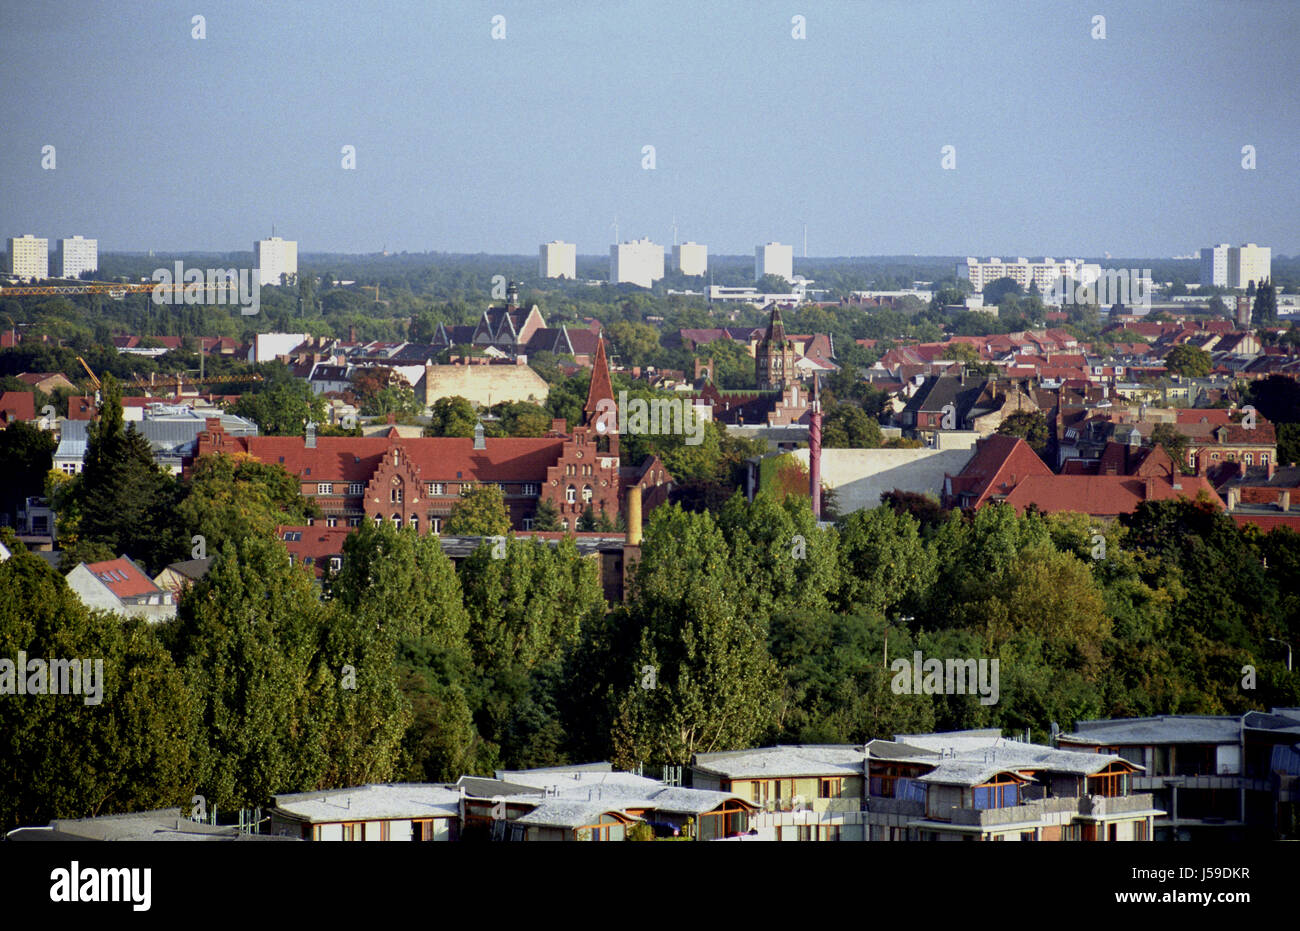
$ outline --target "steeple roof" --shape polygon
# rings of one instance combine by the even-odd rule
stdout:
[[[586,402],[584,406],[584,422],[592,422],[599,412],[597,405],[601,399],[615,400],[608,365],[603,337],[598,339],[589,390]]]

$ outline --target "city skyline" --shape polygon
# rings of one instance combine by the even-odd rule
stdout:
[[[742,255],[771,240],[801,246],[806,222],[810,255],[1184,255],[1217,242],[1270,242],[1277,256],[1300,252],[1285,218],[1300,206],[1293,178],[1300,102],[1271,92],[1300,30],[1300,10],[1282,3],[1100,11],[1076,3],[1037,9],[1016,5],[905,7],[828,3],[699,8],[679,3],[537,11],[512,2],[473,11],[390,2],[364,11],[334,2],[311,13],[239,3],[205,15],[130,5],[110,13],[70,3],[14,11],[0,42],[12,91],[0,105],[10,139],[0,160],[10,191],[0,218],[7,235],[95,235],[104,251],[224,251],[272,228],[323,253],[421,252],[535,254],[538,244],[560,238],[590,256],[617,240],[696,241],[717,255]],[[595,41],[618,53],[611,66],[587,54]],[[1105,15],[1105,38],[1094,38],[1097,14]],[[492,39],[497,14],[506,37]]]

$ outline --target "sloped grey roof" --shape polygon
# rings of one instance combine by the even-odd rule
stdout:
[[[1090,743],[1110,745],[1135,745],[1177,743],[1236,743],[1240,741],[1240,718],[1232,716],[1170,715],[1154,717],[1118,720],[1078,721],[1073,733],[1061,736],[1062,740],[1077,740]]]
[[[872,759],[908,762],[926,762],[937,761],[940,755],[937,751],[921,748],[904,743],[879,739],[874,739],[867,744],[867,748]]]
[[[791,745],[707,754],[696,754],[692,764],[695,769],[731,778],[765,778],[855,774],[861,776],[866,756],[862,747],[851,745]]]
[[[58,819],[51,821],[46,836],[52,835],[61,839],[116,841],[137,841],[154,840],[177,841],[225,841],[263,839],[269,840],[276,839],[266,835],[241,835],[237,827],[230,825],[209,825],[194,822],[182,815],[179,808],[175,808],[81,819]],[[39,839],[32,829],[23,829],[25,833],[14,839]]]
[[[455,817],[459,815],[460,792],[440,784],[374,784],[349,788],[274,796],[275,807],[282,813],[310,823],[440,817]]]
[[[628,815],[620,809],[617,803],[568,799],[546,798],[532,811],[516,819],[516,823],[552,827],[572,828],[599,823],[602,815],[616,815],[631,821],[637,821],[641,819]]]
[[[944,785],[975,786],[987,782],[995,776],[1004,773],[1020,778],[1013,768],[1006,765],[964,760],[953,760],[949,759],[938,765],[934,770],[919,777],[919,781]]]

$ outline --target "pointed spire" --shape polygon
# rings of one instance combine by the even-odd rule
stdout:
[[[609,372],[603,335],[600,335],[598,340],[588,395],[584,407],[584,423],[593,421],[599,412],[597,405],[601,399],[615,400]]]
[[[779,304],[774,301],[772,307],[772,311],[768,327],[766,333],[766,340],[775,345],[783,344],[785,340],[785,330]]]

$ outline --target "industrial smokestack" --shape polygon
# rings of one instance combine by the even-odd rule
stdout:
[[[627,493],[626,502],[627,510],[625,546],[640,546],[642,541],[642,490],[640,484],[629,486]]]
[[[818,381],[815,377],[809,437],[810,466],[809,464],[811,506],[815,517],[820,520],[821,516],[821,493],[820,488],[821,460],[821,425],[822,417],[819,398]]]

